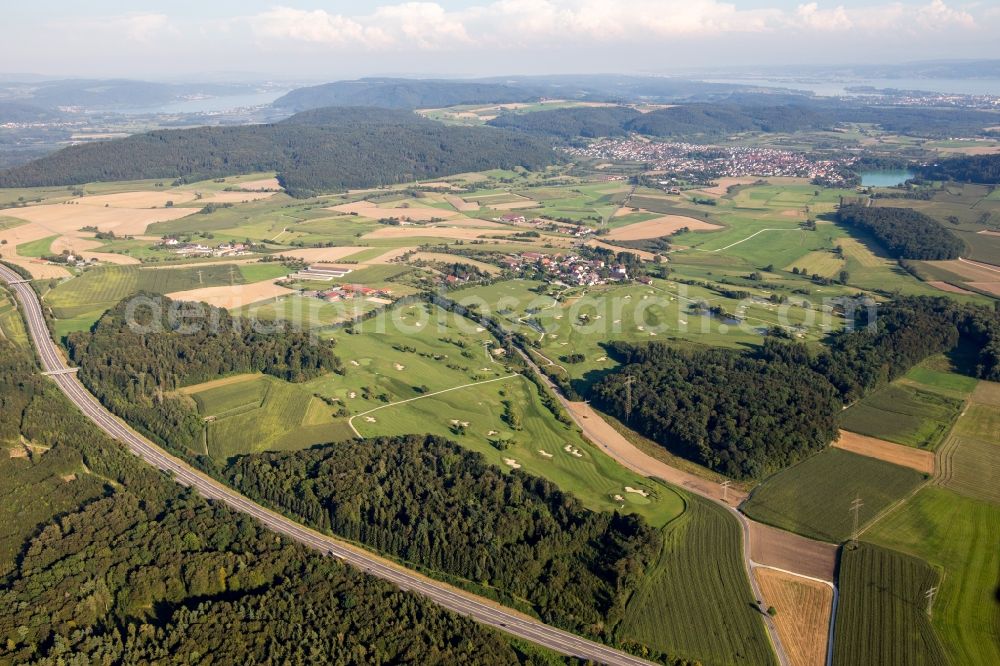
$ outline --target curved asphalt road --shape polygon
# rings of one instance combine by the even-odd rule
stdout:
[[[266,527],[289,538],[342,560],[370,574],[393,583],[402,589],[419,594],[445,608],[534,643],[564,654],[615,666],[651,666],[649,662],[547,625],[505,608],[497,604],[425,577],[354,546],[307,528],[295,521],[262,507],[229,487],[197,471],[138,434],[109,412],[87,391],[74,374],[66,373],[51,377],[71,401],[89,418],[112,437],[125,443],[131,451],[153,466],[172,474],[177,482],[194,488],[206,498],[222,502],[236,510],[254,517]],[[30,336],[46,373],[64,370],[68,367],[50,337],[36,292],[19,275],[5,266],[0,265],[0,279],[8,283],[22,304]]]

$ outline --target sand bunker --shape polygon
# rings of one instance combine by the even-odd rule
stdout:
[[[583,454],[579,450],[579,449],[570,445],[566,445],[563,450],[573,456],[578,458],[582,458]]]
[[[509,458],[504,458],[504,463],[514,469],[518,469],[522,467],[515,459]]]
[[[554,457],[553,454],[547,452],[543,450],[539,450],[538,453],[544,457],[550,459]]]
[[[630,486],[626,486],[624,489],[626,493],[637,494],[643,497],[648,497],[649,493],[643,490],[634,488]]]
[[[608,238],[616,240],[638,240],[663,237],[672,234],[685,227],[693,231],[700,230],[713,230],[720,229],[720,226],[690,217],[678,215],[667,215],[657,218],[624,226],[609,232]]]

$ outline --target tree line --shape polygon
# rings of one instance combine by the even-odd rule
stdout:
[[[1000,183],[1000,155],[974,155],[954,157],[940,160],[932,164],[920,165],[912,167],[917,174],[927,180],[946,180],[984,184],[995,184]]]
[[[590,395],[601,407],[651,439],[678,454],[736,479],[760,478],[820,450],[837,437],[836,416],[844,404],[851,403],[899,377],[928,356],[952,350],[962,341],[978,351],[969,372],[982,379],[1000,380],[1000,313],[996,309],[959,304],[945,297],[904,297],[878,307],[874,312],[859,311],[854,327],[835,334],[827,347],[817,354],[802,344],[769,339],[758,349],[742,352],[723,349],[684,351],[659,342],[640,345],[613,342],[609,351],[622,361],[622,367],[595,384]]]
[[[965,249],[964,243],[932,218],[914,209],[894,207],[879,207],[851,204],[840,207],[837,213],[838,221],[861,228],[871,233],[885,248],[891,256],[898,259],[947,260],[958,258]]]
[[[0,572],[0,663],[305,663],[358,664],[418,663],[549,664],[563,661],[511,642],[498,633],[264,530],[253,520],[180,487],[105,436],[64,398],[53,383],[40,375],[27,350],[0,339],[0,492],[1,557],[5,564]],[[7,451],[23,440],[36,445],[30,457],[11,457]]]
[[[517,167],[536,169],[555,163],[559,158],[545,140],[506,130],[449,126],[403,111],[368,108],[337,108],[308,111],[274,124],[155,131],[126,138],[68,147],[51,155],[0,173],[0,187],[70,185],[84,182],[171,178],[189,182],[251,172],[276,171],[283,187],[294,196],[309,196],[316,192],[385,185],[464,172]]]
[[[496,591],[504,601],[526,600],[544,621],[609,641],[628,601],[661,548],[661,534],[636,516],[591,511],[549,482],[516,470],[507,475],[479,454],[435,436],[411,435],[326,445],[303,451],[253,454],[233,459],[224,472],[230,483],[246,494],[322,529],[435,571],[457,577]]]

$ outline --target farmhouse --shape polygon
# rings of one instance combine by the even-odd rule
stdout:
[[[353,268],[324,264],[310,265],[306,270],[298,272],[289,277],[292,279],[329,282],[335,279],[341,279],[353,271]]]

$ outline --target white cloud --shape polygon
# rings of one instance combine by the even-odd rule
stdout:
[[[811,29],[828,31],[849,29],[853,27],[854,23],[843,6],[838,6],[831,10],[822,10],[817,3],[813,2],[803,5],[799,5],[795,13],[795,22],[798,26]]]
[[[916,0],[904,0],[852,8],[812,1],[787,11],[775,8],[739,9],[735,3],[712,0],[485,0],[480,4],[452,11],[435,2],[408,2],[377,6],[369,14],[348,16],[319,9],[310,11],[281,6],[245,19],[259,39],[307,43],[332,47],[363,47],[370,50],[429,51],[470,48],[497,49],[506,46],[556,47],[569,43],[632,43],[661,39],[710,37],[729,34],[775,33],[791,29],[800,34],[857,31],[877,33],[891,28],[895,34],[915,34],[949,29],[967,30],[976,28],[976,20],[968,9],[956,9],[939,0],[923,4]]]

